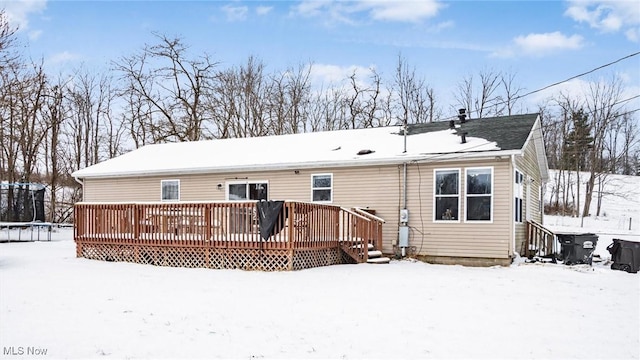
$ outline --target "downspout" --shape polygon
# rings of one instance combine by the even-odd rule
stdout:
[[[512,252],[510,255],[515,258],[516,248],[516,223],[514,214],[516,210],[515,207],[515,193],[514,195],[515,173],[516,165],[515,160],[515,156],[513,153],[511,156],[511,176],[510,174],[511,182],[511,200],[510,200],[513,205],[513,210],[510,216],[511,220],[512,234]]]
[[[403,164],[403,205],[399,215],[400,216],[399,237],[399,245],[401,249],[401,256],[404,258],[406,255],[406,247],[408,247],[408,221],[407,198],[407,182],[408,184],[407,175],[407,169],[408,167],[406,161]],[[407,123],[405,118],[403,126],[403,135],[404,139],[403,149],[403,153],[407,153]]]
[[[84,201],[84,182],[80,179],[76,177],[74,177],[74,180],[81,185],[82,189],[82,201]]]

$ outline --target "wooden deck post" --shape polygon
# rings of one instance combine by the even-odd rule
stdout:
[[[289,215],[287,220],[288,224],[288,234],[287,238],[288,246],[288,258],[289,256],[288,270],[293,270],[294,254],[295,250],[294,249],[294,245],[295,237],[297,233],[294,228],[295,222],[294,223],[295,213],[295,203],[291,202],[285,202],[285,206],[287,209]]]

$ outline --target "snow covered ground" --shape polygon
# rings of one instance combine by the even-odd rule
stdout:
[[[640,359],[640,275],[609,269],[607,246],[613,237],[640,241],[638,227],[629,228],[620,219],[632,216],[634,225],[640,223],[640,197],[628,196],[605,201],[606,216],[586,218],[581,226],[578,218],[545,217],[545,223],[556,231],[591,232],[600,235],[596,251],[604,260],[593,265],[566,266],[559,264],[525,263],[521,258],[509,267],[476,268],[425,264],[408,260],[392,262],[388,265],[340,265],[293,272],[261,272],[157,267],[149,265],[105,262],[76,258],[72,229],[55,229],[51,242],[0,242],[0,359],[75,359],[108,358],[119,359],[204,358],[258,359],[262,358],[321,359],[410,359],[437,358],[494,359]],[[640,189],[640,177],[626,178],[630,190]]]
[[[590,207],[591,216],[583,218],[578,217],[544,216],[544,224],[553,231],[557,233],[596,233],[599,237],[597,246],[594,253],[599,255],[603,258],[611,258],[606,248],[614,238],[640,242],[640,176],[607,175],[600,216],[596,216],[596,193]],[[550,181],[547,185],[546,197],[549,197],[552,192],[555,170],[551,170]],[[584,172],[581,176],[583,187],[582,193],[584,194],[584,184],[587,180],[588,174]],[[584,195],[579,202],[584,203]]]
[[[482,358],[487,359],[550,358],[638,359],[640,354],[640,275],[611,270],[604,264],[567,267],[562,265],[516,263],[510,267],[476,268],[436,265],[410,261],[393,261],[388,265],[340,265],[293,272],[259,272],[158,267],[138,264],[105,262],[76,258],[71,230],[62,229],[55,233],[52,242],[0,243],[0,357],[4,359],[41,358],[115,358],[120,359],[155,358],[309,358],[313,359],[364,358]]]

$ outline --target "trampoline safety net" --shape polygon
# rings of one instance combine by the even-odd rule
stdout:
[[[45,188],[42,184],[28,183],[15,184],[11,183],[0,183],[0,222],[20,222],[45,221],[44,200]]]

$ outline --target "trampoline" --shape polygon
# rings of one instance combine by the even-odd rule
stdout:
[[[38,183],[20,183],[0,182],[0,241],[41,241],[43,236],[46,240],[51,240],[51,231],[52,223],[45,222],[44,198],[46,186]]]

